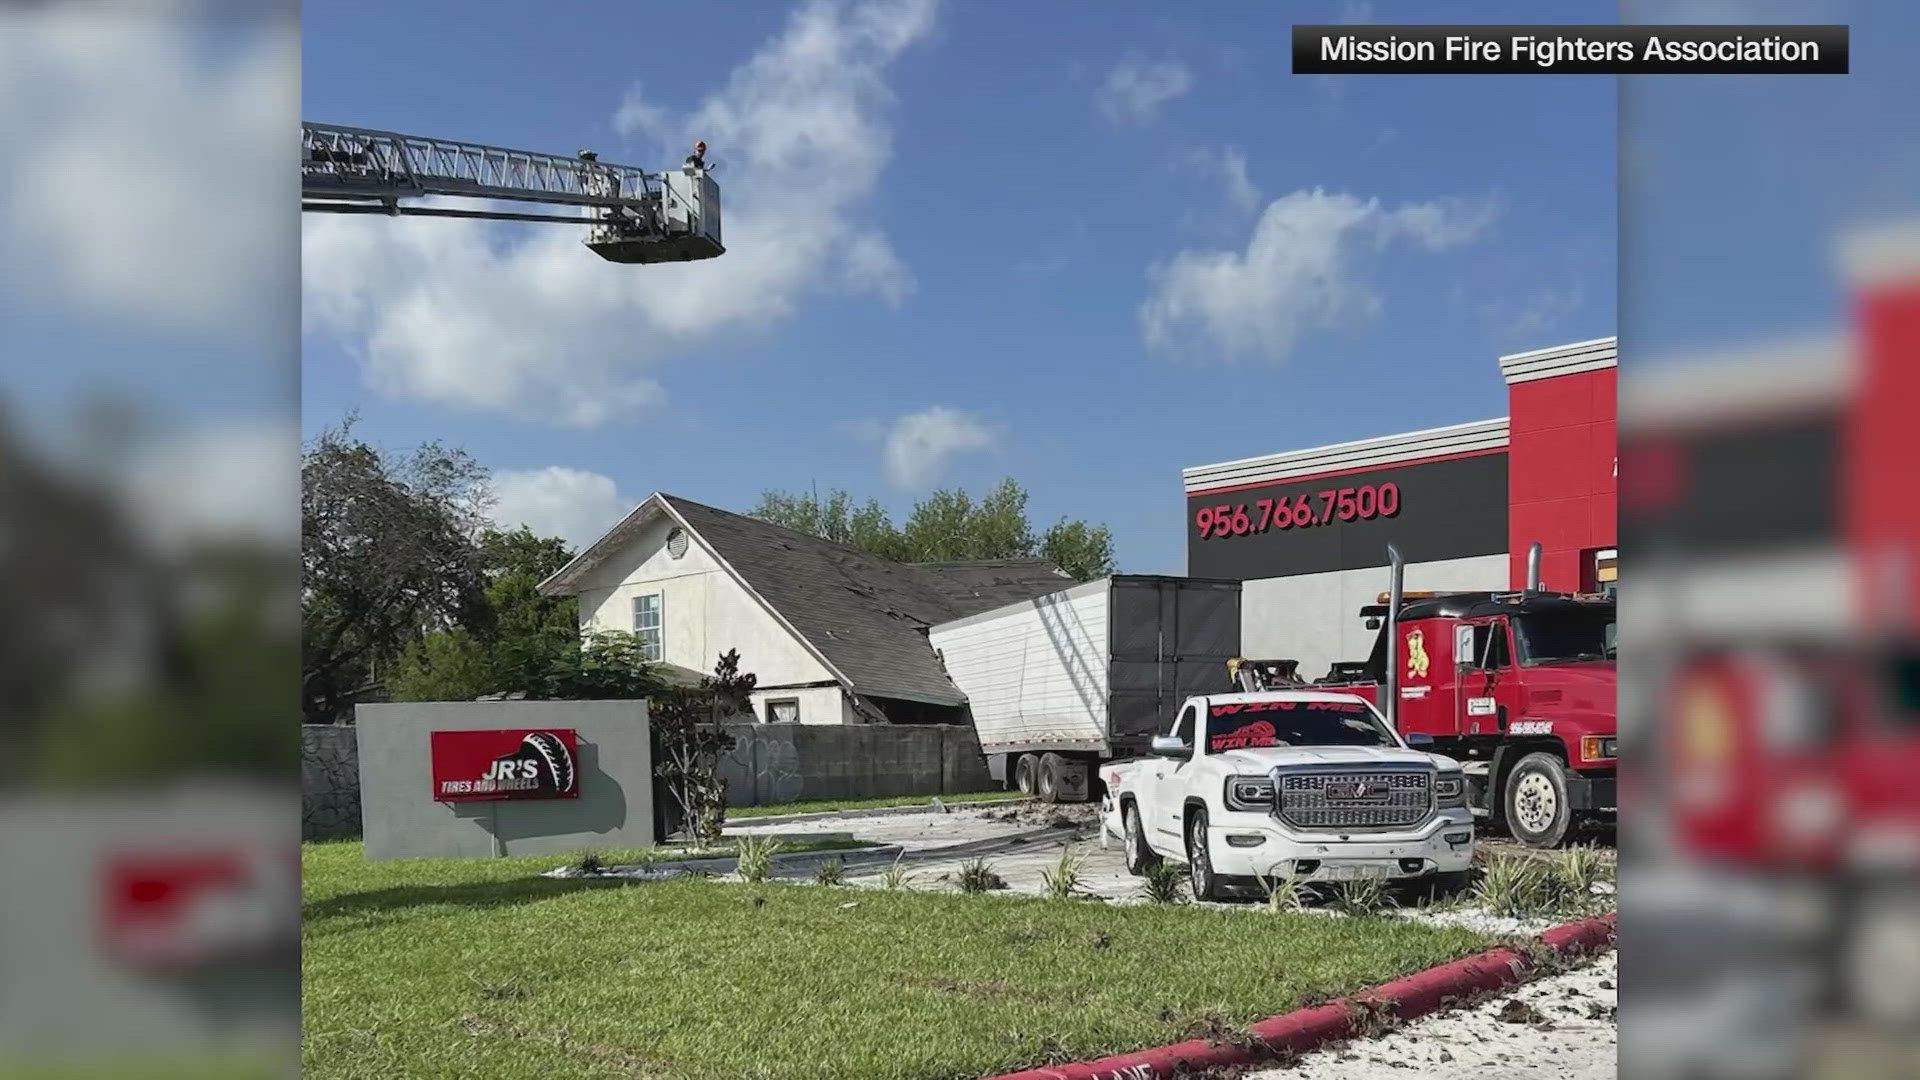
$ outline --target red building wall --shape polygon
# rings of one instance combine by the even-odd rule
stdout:
[[[1594,589],[1590,553],[1617,545],[1616,367],[1509,384],[1509,527],[1510,588],[1525,586],[1527,553],[1532,542],[1541,542],[1543,588],[1565,591]]]

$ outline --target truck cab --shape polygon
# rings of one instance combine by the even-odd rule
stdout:
[[[1404,598],[1398,612],[1389,612],[1385,602],[1361,609],[1361,616],[1383,621],[1370,658],[1361,665],[1341,665],[1320,685],[1359,693],[1390,713],[1400,734],[1431,736],[1436,750],[1466,762],[1475,803],[1520,840],[1533,847],[1558,847],[1579,820],[1616,812],[1616,602],[1607,596],[1522,591],[1427,594]]]
[[[1466,802],[1466,782],[1458,763],[1428,751],[1431,739],[1398,735],[1374,706],[1358,695],[1296,688],[1199,696],[1183,703],[1166,734],[1152,740],[1152,757],[1102,766],[1104,830],[1124,840],[1128,870],[1139,875],[1164,858],[1185,864],[1196,900],[1260,894],[1269,880],[1323,881],[1436,878],[1452,888],[1463,884],[1473,858],[1473,818]]]

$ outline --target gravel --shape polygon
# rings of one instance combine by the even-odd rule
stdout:
[[[1490,998],[1474,1007],[1423,1017],[1390,1034],[1304,1055],[1296,1065],[1250,1073],[1247,1080],[1372,1080],[1402,1069],[1417,1072],[1423,1080],[1599,1080],[1616,1076],[1617,1022],[1617,954],[1609,952],[1576,970],[1549,977]]]

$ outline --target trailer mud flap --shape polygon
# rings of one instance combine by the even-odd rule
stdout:
[[[1083,802],[1089,800],[1089,783],[1090,771],[1085,761],[1063,760],[1057,771],[1057,800],[1063,802]]]

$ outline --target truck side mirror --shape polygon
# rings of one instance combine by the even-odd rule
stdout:
[[[1367,630],[1377,630],[1381,627],[1382,623],[1381,619],[1377,617],[1369,617],[1365,620],[1364,625]]]
[[[1190,752],[1190,747],[1177,737],[1166,735],[1153,737],[1150,744],[1151,753],[1158,756],[1173,758],[1186,758]]]
[[[1408,747],[1415,749],[1424,749],[1432,747],[1436,741],[1431,734],[1421,732],[1407,733],[1404,737]]]

